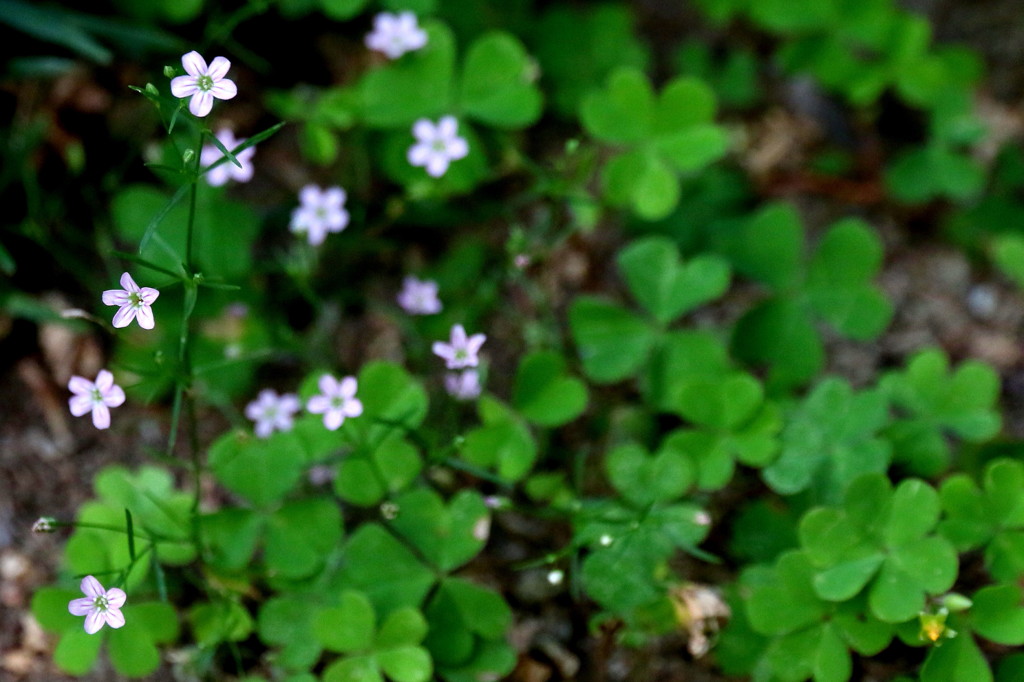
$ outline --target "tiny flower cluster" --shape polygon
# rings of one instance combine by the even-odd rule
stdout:
[[[320,393],[310,398],[306,403],[305,410],[310,413],[323,415],[323,425],[330,430],[337,430],[346,419],[360,416],[364,410],[360,400],[355,397],[357,390],[357,381],[353,376],[348,376],[339,381],[330,374],[324,374],[318,381]],[[254,430],[258,437],[263,438],[269,437],[274,431],[288,432],[293,427],[295,415],[302,407],[301,402],[296,394],[290,393],[279,395],[273,389],[263,389],[257,398],[246,406],[245,416],[256,423]]]

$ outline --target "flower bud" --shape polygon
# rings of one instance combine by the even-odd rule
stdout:
[[[52,517],[41,517],[32,525],[32,531],[35,533],[51,533],[55,531],[56,519]]]

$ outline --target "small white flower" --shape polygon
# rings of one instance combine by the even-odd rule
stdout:
[[[414,276],[406,276],[403,281],[403,288],[397,297],[397,302],[403,310],[412,315],[427,315],[439,313],[442,309],[442,304],[438,298],[438,284],[430,280],[421,281]]]
[[[121,609],[126,600],[126,593],[118,588],[112,588],[106,591],[96,578],[90,575],[85,577],[79,586],[85,597],[71,600],[68,605],[68,609],[71,614],[77,616],[85,616],[84,629],[89,634],[95,634],[106,624],[115,629],[120,628],[125,624],[125,619]]]
[[[463,401],[473,400],[479,397],[482,391],[482,388],[479,377],[479,373],[473,369],[468,369],[461,372],[450,372],[445,375],[445,388],[449,395],[458,400]]]
[[[306,406],[307,411],[314,414],[323,414],[323,423],[326,428],[333,431],[339,428],[347,417],[357,417],[363,413],[363,406],[360,400],[355,397],[357,389],[357,382],[355,378],[350,376],[345,377],[339,382],[332,375],[326,374],[319,379],[318,384],[321,393],[310,398]]]
[[[412,132],[417,141],[408,151],[407,158],[411,165],[425,167],[427,173],[436,178],[443,176],[447,170],[451,161],[463,158],[468,155],[468,142],[457,134],[457,122],[454,116],[443,116],[436,125],[427,119],[419,119],[413,124]]]
[[[310,245],[317,246],[322,244],[329,232],[341,232],[349,223],[349,214],[344,207],[347,196],[345,191],[339,187],[331,187],[324,190],[317,186],[311,184],[302,188],[299,194],[300,206],[293,210],[289,229],[296,234],[306,234]]]
[[[224,77],[230,68],[230,61],[222,56],[215,57],[208,67],[204,58],[196,51],[192,51],[182,56],[182,65],[188,75],[175,77],[171,81],[171,90],[173,95],[180,98],[191,97],[188,110],[197,117],[205,117],[211,112],[214,98],[225,100],[235,97],[237,93],[237,87],[233,81]]]
[[[234,155],[242,167],[236,166],[232,161],[226,161],[206,172],[205,177],[210,186],[222,186],[232,179],[238,182],[247,182],[252,178],[254,170],[251,161],[255,153],[255,147],[250,147]],[[226,156],[213,143],[204,145],[201,154],[201,165],[208,168]],[[229,129],[223,128],[216,133],[216,137],[226,149],[231,150],[243,143],[244,139],[237,140]]]
[[[559,585],[563,582],[565,575],[563,571],[559,569],[555,569],[550,571],[546,576],[549,583],[553,585]]]
[[[396,15],[386,12],[379,13],[374,19],[374,30],[366,36],[365,43],[370,49],[381,52],[391,59],[395,59],[408,52],[420,49],[427,44],[427,33],[418,26],[416,17],[412,12],[406,11]]]
[[[294,414],[300,409],[301,405],[297,396],[293,394],[284,394],[279,396],[273,389],[263,389],[258,395],[257,399],[249,403],[244,410],[247,418],[255,422],[255,432],[258,437],[265,438],[271,435],[275,430],[284,431],[291,430],[294,420]]]
[[[450,343],[434,342],[432,348],[433,353],[446,360],[447,369],[460,369],[468,367],[476,367],[479,362],[477,355],[486,338],[485,334],[479,333],[467,338],[467,335],[462,325],[457,324],[452,327],[450,335]]]
[[[139,287],[126,271],[120,278],[121,290],[107,290],[102,293],[102,302],[109,306],[120,306],[113,318],[112,323],[115,328],[122,328],[128,326],[133,319],[137,319],[139,326],[145,329],[154,329],[155,321],[151,307],[160,293],[157,289],[149,287]]]
[[[82,416],[91,411],[94,426],[98,429],[107,429],[110,424],[110,413],[109,408],[121,406],[125,401],[125,393],[114,381],[112,373],[104,369],[99,372],[95,381],[90,381],[80,376],[72,376],[68,384],[69,390],[74,394],[69,400],[69,407],[72,414],[77,417]]]

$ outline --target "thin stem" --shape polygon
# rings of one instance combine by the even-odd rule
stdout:
[[[185,258],[186,268],[190,276],[195,274],[193,254],[193,244],[194,222],[196,210],[198,183],[201,176],[201,164],[203,141],[203,132],[200,128],[198,145],[195,151],[194,168],[194,172],[192,176],[192,183],[189,191],[190,195]]]

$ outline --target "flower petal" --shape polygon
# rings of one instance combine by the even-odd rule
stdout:
[[[277,404],[277,409],[283,413],[290,414],[298,411],[301,407],[301,403],[297,395],[289,393],[281,396]]]
[[[454,358],[454,349],[450,344],[438,341],[433,343],[432,348],[432,352],[436,355],[449,362],[451,362]]]
[[[449,140],[446,151],[448,157],[452,160],[457,160],[465,157],[468,153],[468,144],[464,138],[458,137]]]
[[[140,290],[140,298],[145,305],[151,305],[159,297],[160,293],[157,289],[150,287],[142,287]]]
[[[231,62],[226,58],[222,56],[217,56],[211,61],[207,70],[206,74],[211,77],[216,81],[222,80],[230,68]]]
[[[138,309],[136,315],[139,325],[141,328],[149,330],[153,329],[155,325],[155,321],[151,307],[147,305],[141,305]]]
[[[106,393],[114,384],[114,379],[113,374],[108,370],[104,369],[100,370],[95,381],[95,385],[101,394]]]
[[[103,392],[103,402],[109,407],[117,407],[121,405],[125,402],[125,394],[122,388],[114,384],[108,391]]]
[[[299,194],[299,201],[303,208],[315,208],[321,203],[321,190],[317,185],[311,184],[307,184],[300,189]]]
[[[264,419],[257,421],[254,431],[258,438],[266,438],[273,432],[274,428],[273,422],[269,420]]]
[[[424,118],[425,119],[418,119],[413,126],[412,131],[417,140],[423,142],[430,142],[436,137],[436,129],[433,123],[429,120]]]
[[[173,96],[180,98],[191,96],[200,90],[199,89],[195,78],[191,76],[178,76],[171,80],[170,88]]]
[[[112,325],[116,328],[123,328],[129,325],[136,315],[136,309],[129,304],[125,304],[116,312],[113,318]]]
[[[318,381],[318,388],[320,389],[321,393],[328,397],[333,397],[339,394],[339,382],[330,374],[323,374]]]
[[[126,593],[122,590],[118,588],[112,588],[106,591],[106,599],[107,597],[109,607],[116,609],[120,609],[126,601]]]
[[[189,109],[192,114],[198,117],[204,117],[209,114],[212,108],[214,98],[211,92],[207,91],[198,91],[193,94],[189,104]]]
[[[446,140],[450,140],[457,136],[457,120],[454,116],[448,115],[440,119],[437,126],[437,131],[439,136]]]
[[[440,178],[445,174],[449,166],[449,160],[447,156],[443,154],[434,154],[428,161],[426,165],[426,172],[431,176],[435,178]]]
[[[323,414],[330,409],[330,400],[328,397],[321,395],[316,395],[309,399],[306,404],[306,410],[313,414]]]
[[[363,406],[360,400],[355,398],[353,398],[346,401],[343,408],[344,415],[348,417],[359,417],[363,412]]]
[[[412,146],[407,152],[407,159],[412,166],[426,166],[433,154],[433,151],[427,143],[420,143]]]
[[[73,416],[78,417],[82,416],[91,411],[93,406],[93,401],[90,395],[78,395],[70,397],[69,401],[69,409]]]
[[[467,335],[462,324],[457,324],[452,327],[450,334],[450,340],[453,347],[460,348],[465,347],[467,340]]]
[[[467,353],[475,356],[479,351],[486,339],[486,335],[478,332],[469,338],[466,344]]]
[[[323,419],[324,426],[329,430],[333,431],[338,429],[344,421],[344,415],[340,409],[332,409],[325,413]]]
[[[182,56],[182,64],[186,72],[193,77],[199,77],[208,73],[208,67],[206,61],[198,52],[193,50]]]
[[[89,396],[93,389],[94,385],[92,381],[76,375],[77,376],[72,376],[68,383],[68,387],[71,392],[75,394]]]
[[[116,629],[124,626],[125,622],[124,616],[120,608],[108,608],[103,614],[106,622],[109,626]]]
[[[104,304],[109,306],[114,305],[120,306],[129,302],[129,293],[123,290],[105,290],[102,294],[102,301]]]
[[[92,410],[92,418],[95,428],[102,430],[107,429],[110,425],[110,412],[108,407],[102,403],[94,403]]]
[[[84,626],[85,631],[89,634],[94,634],[101,629],[105,622],[105,618],[102,611],[95,609],[86,614]]]
[[[80,589],[85,596],[93,599],[105,595],[105,590],[99,581],[93,576],[89,575],[84,577],[80,584]]]
[[[68,605],[68,609],[71,614],[77,616],[85,616],[94,608],[94,599],[87,597],[71,600]]]
[[[357,391],[357,380],[351,376],[346,376],[341,381],[339,387],[339,394],[342,398],[349,399],[353,398]]]
[[[237,94],[237,86],[231,79],[224,79],[215,83],[210,90],[210,93],[215,97],[219,99],[226,100],[234,98]]]
[[[130,293],[139,292],[139,287],[128,272],[121,274],[120,283],[124,290]]]

